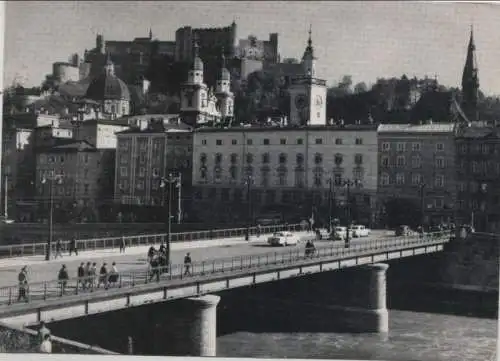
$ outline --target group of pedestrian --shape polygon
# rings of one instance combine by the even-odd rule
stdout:
[[[154,278],[159,281],[161,273],[169,273],[169,252],[166,247],[162,244],[157,251],[154,246],[150,247],[147,254],[148,262],[150,269],[150,281]],[[192,260],[189,251],[184,258],[184,275],[191,275]]]
[[[78,256],[78,252],[77,243],[75,238],[72,238],[69,243],[69,256],[71,256],[74,252],[76,256]],[[58,239],[55,248],[56,250],[54,258],[56,259],[59,257],[63,258],[62,257],[63,244],[61,239]]]

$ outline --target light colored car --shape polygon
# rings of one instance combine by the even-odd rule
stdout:
[[[299,240],[297,236],[290,232],[284,231],[282,232],[278,232],[274,233],[271,237],[268,238],[268,243],[272,246],[280,246],[297,245]]]
[[[334,239],[337,240],[344,240],[347,236],[347,228],[342,226],[338,226],[334,228]]]
[[[367,228],[363,225],[353,225],[352,227],[351,225],[350,231],[353,237],[368,237],[370,234],[370,229]]]

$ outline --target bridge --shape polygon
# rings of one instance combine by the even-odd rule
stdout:
[[[185,318],[186,332],[198,332],[198,337],[188,342],[189,354],[204,355],[215,355],[215,339],[207,338],[215,326],[215,314],[219,297],[209,294],[228,289],[340,269],[353,267],[357,269],[370,292],[362,307],[350,308],[354,321],[359,323],[360,331],[388,332],[388,316],[385,297],[386,290],[385,275],[388,265],[379,262],[442,251],[449,239],[448,235],[427,234],[422,237],[390,238],[370,240],[353,244],[348,248],[333,242],[319,246],[315,255],[306,257],[302,248],[296,247],[278,252],[266,252],[235,257],[218,258],[194,263],[190,274],[186,275],[182,264],[174,264],[159,278],[150,278],[148,269],[120,273],[118,284],[107,289],[94,287],[84,290],[78,286],[78,278],[70,279],[64,288],[55,280],[30,284],[27,300],[18,301],[18,286],[14,285],[0,288],[0,320],[8,324],[30,326],[43,321],[50,322],[153,303],[182,299],[189,312],[178,315]]]

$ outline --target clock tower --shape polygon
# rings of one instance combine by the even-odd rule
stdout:
[[[326,99],[327,89],[325,80],[316,78],[315,66],[317,60],[314,55],[314,50],[312,45],[311,28],[309,34],[308,44],[303,55],[302,60],[303,74],[292,79],[289,89],[290,99],[290,123],[293,125],[326,125]]]

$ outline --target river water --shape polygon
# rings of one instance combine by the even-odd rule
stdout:
[[[408,311],[390,310],[390,333],[384,337],[374,334],[324,333],[258,333],[238,332],[218,337],[217,356],[222,357],[297,358],[350,359],[414,361],[491,361],[496,360],[497,336],[498,319],[491,319]]]

